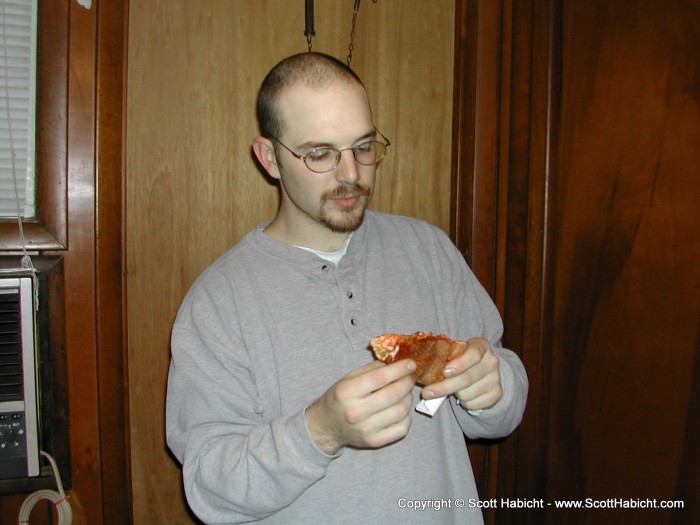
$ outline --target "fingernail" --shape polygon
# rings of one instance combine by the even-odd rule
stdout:
[[[416,370],[417,366],[415,362],[411,360],[409,360],[407,364],[408,369],[412,372]]]
[[[450,377],[455,374],[455,370],[453,367],[449,367],[445,369],[443,373],[445,377]]]
[[[422,394],[422,398],[425,399],[432,399],[435,395],[433,391],[425,390],[423,390]]]

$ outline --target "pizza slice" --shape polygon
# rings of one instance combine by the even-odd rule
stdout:
[[[372,338],[370,342],[370,346],[376,358],[388,364],[404,359],[410,358],[416,362],[417,368],[413,375],[417,384],[424,386],[444,380],[443,371],[449,361],[458,357],[465,352],[467,345],[465,341],[454,340],[443,334],[434,336],[431,332],[418,332],[409,335],[395,334],[386,334]]]

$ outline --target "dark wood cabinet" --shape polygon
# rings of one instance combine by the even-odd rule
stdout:
[[[457,239],[467,247],[479,276],[489,284],[504,315],[507,345],[521,352],[532,384],[524,423],[514,436],[481,452],[484,496],[543,499],[545,509],[501,509],[486,515],[490,524],[628,524],[696,523],[700,519],[698,467],[698,350],[700,346],[700,158],[700,3],[687,1],[660,2],[632,0],[609,2],[531,0],[494,2],[462,2],[462,21],[476,36],[463,38],[461,51],[472,59],[458,76],[464,99],[456,101],[461,131],[457,139],[462,168],[457,170]],[[592,508],[556,511],[555,500],[577,500]],[[623,508],[657,506],[681,500],[684,509]],[[481,142],[489,145],[490,156],[475,156]]]

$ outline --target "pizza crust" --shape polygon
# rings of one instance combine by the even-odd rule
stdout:
[[[445,335],[434,335],[430,332],[423,332],[419,331],[409,335],[397,334],[386,334],[372,338],[370,342],[370,346],[376,358],[388,364],[404,359],[412,359],[416,362],[417,368],[413,375],[417,384],[424,386],[444,380],[443,371],[448,362],[463,354],[467,346],[467,342],[452,339]]]

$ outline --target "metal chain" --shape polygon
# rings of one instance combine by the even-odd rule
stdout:
[[[347,56],[347,65],[349,68],[352,60],[352,55],[354,47],[354,38],[356,25],[357,15],[359,10],[360,0],[356,0],[355,2],[351,28],[350,39],[348,50],[349,52]]]
[[[312,39],[315,35],[314,24],[314,5],[313,0],[305,0],[305,35],[307,39],[308,52],[312,52]],[[347,62],[347,66],[350,67],[354,46],[354,39],[357,20],[361,0],[355,0],[351,27],[350,40],[348,48]],[[372,0],[374,4],[378,0]]]
[[[354,9],[352,21],[349,46],[348,47],[347,65],[349,68],[352,60],[352,55],[354,47],[354,40],[355,32],[357,17],[360,6],[360,0],[355,0]],[[376,4],[378,0],[372,0],[372,2]]]

